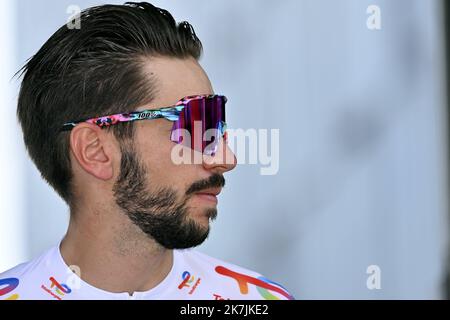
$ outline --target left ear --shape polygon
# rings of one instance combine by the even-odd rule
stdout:
[[[105,131],[94,125],[86,123],[82,123],[73,128],[70,137],[70,148],[77,162],[84,171],[98,179],[103,180],[108,180],[112,178],[114,173],[113,170],[114,148],[110,141],[111,139]]]

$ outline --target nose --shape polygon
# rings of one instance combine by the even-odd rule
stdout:
[[[217,146],[217,150],[215,154],[210,156],[203,154],[203,165],[206,170],[216,173],[222,174],[235,168],[237,163],[237,160],[235,155],[226,142],[225,138],[221,138]]]

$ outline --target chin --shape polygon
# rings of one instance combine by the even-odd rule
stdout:
[[[217,210],[215,206],[211,207],[198,208],[200,207],[193,208],[190,208],[189,217],[196,222],[202,225],[205,225],[205,223],[208,227],[211,220],[212,221],[216,219],[217,215]]]
[[[194,221],[197,226],[206,231],[209,230],[211,217],[207,214],[201,213],[203,214],[197,214],[191,215],[190,219]]]

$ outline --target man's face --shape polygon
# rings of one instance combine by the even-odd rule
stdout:
[[[114,195],[116,203],[140,229],[166,248],[189,248],[200,244],[207,238],[209,231],[209,222],[217,216],[217,194],[225,184],[223,173],[234,168],[236,162],[231,150],[221,142],[213,159],[209,156],[202,164],[175,164],[171,158],[172,148],[177,145],[169,139],[173,123],[165,119],[152,120],[135,122],[136,128],[133,141],[121,144],[121,155],[120,172],[114,186]],[[155,109],[173,105],[182,98],[186,96],[204,94],[213,94],[212,86],[207,76],[195,59],[153,58],[146,71],[150,73],[157,84],[156,98],[150,106],[143,106],[138,109]],[[225,158],[234,160],[230,163],[226,163]]]

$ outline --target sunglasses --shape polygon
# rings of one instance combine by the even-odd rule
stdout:
[[[226,97],[222,95],[197,95],[183,98],[174,105],[153,110],[147,110],[123,113],[65,123],[62,127],[60,131],[70,131],[77,125],[81,123],[91,123],[103,128],[123,122],[128,122],[140,120],[147,120],[163,118],[173,122],[173,124],[170,136],[170,140],[206,154],[211,155],[216,153],[220,136],[226,138],[225,105],[227,101]]]

